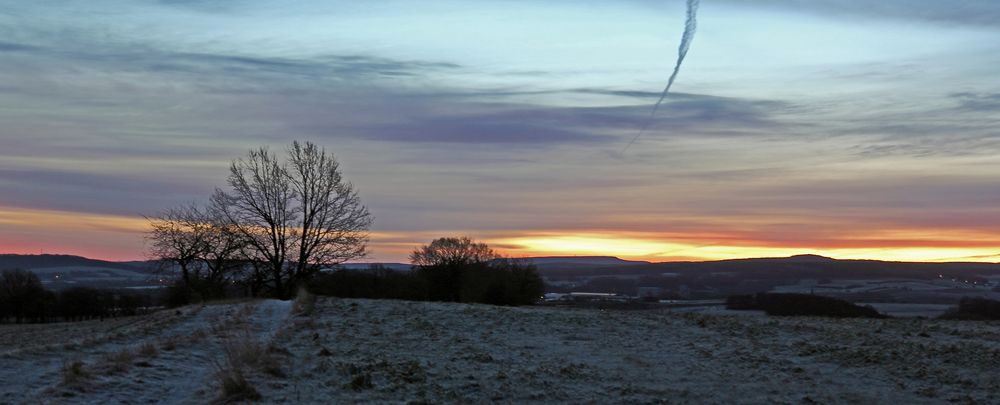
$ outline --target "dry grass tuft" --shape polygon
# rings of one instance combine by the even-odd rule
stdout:
[[[239,336],[226,339],[223,343],[223,351],[226,359],[229,364],[239,366],[255,366],[259,362],[261,358],[267,356],[267,351],[265,346],[255,339],[247,332]]]
[[[279,361],[266,346],[252,336],[248,331],[238,336],[228,338],[224,340],[222,346],[224,358],[222,363],[216,363],[216,377],[221,388],[221,396],[215,402],[220,403],[227,403],[251,401],[260,399],[260,395],[246,377],[249,370],[254,369],[274,377],[283,378],[288,377]]]
[[[127,371],[138,356],[136,352],[128,347],[117,352],[111,353],[105,355],[102,362],[106,367],[105,372],[108,374],[118,373]]]
[[[84,362],[78,360],[64,362],[61,372],[62,380],[62,385],[69,386],[77,385],[90,379],[91,375],[86,371]]]
[[[220,383],[221,389],[221,396],[214,401],[214,403],[224,404],[237,403],[260,400],[261,396],[254,386],[246,379],[241,369],[232,367],[226,368],[219,367],[216,376]]]
[[[148,342],[141,345],[138,350],[138,355],[142,357],[148,358],[155,357],[158,353],[158,348],[153,344]]]
[[[167,351],[172,351],[176,349],[178,345],[178,337],[174,336],[169,337],[160,341],[160,346],[162,350]]]
[[[292,307],[292,314],[298,316],[307,316],[311,315],[315,308],[316,296],[312,294],[304,287],[300,287],[298,291]]]

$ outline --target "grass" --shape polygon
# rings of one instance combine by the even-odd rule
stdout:
[[[104,355],[100,364],[100,368],[106,374],[112,374],[126,372],[141,358],[148,359],[156,357],[159,352],[156,346],[152,342],[147,342],[135,347],[125,348],[115,352]]]
[[[230,337],[222,341],[223,361],[215,363],[216,371],[215,375],[221,389],[220,397],[216,399],[215,403],[234,403],[258,400],[262,397],[247,378],[249,371],[254,369],[274,377],[283,378],[287,376],[280,363],[269,348],[253,337],[248,330],[238,335]]]
[[[138,356],[136,352],[128,347],[119,351],[105,355],[102,362],[106,367],[105,372],[108,374],[118,373],[127,371],[131,366],[133,362]]]
[[[238,403],[260,400],[262,396],[245,377],[242,370],[238,368],[217,366],[217,371],[216,376],[220,383],[221,389],[221,396],[212,402],[221,404]]]
[[[304,287],[300,287],[298,291],[292,307],[292,314],[298,316],[307,316],[311,315],[315,308],[316,296],[308,292],[308,290]]]
[[[154,357],[158,354],[158,350],[154,344],[148,342],[141,345],[137,351],[137,354],[142,357],[151,358],[149,357]]]
[[[73,360],[71,361],[65,362],[61,370],[62,385],[67,386],[74,386],[90,379],[90,373],[86,371],[84,362],[78,360]]]

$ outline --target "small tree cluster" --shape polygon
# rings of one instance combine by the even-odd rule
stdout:
[[[455,238],[441,238],[414,251],[411,256],[413,271],[394,271],[376,265],[366,270],[340,270],[322,275],[310,283],[310,290],[317,294],[351,298],[403,299],[479,303],[498,305],[523,305],[535,303],[544,292],[544,283],[533,265],[502,257],[485,244],[475,242],[467,237]]]
[[[436,301],[473,302],[501,305],[521,305],[535,303],[544,292],[544,286],[534,266],[501,256],[484,244],[476,242],[467,237],[448,237],[437,239],[413,252],[410,257],[419,275],[428,283],[428,299]]]
[[[29,271],[14,269],[0,272],[0,322],[14,322],[18,323],[35,322],[44,322],[60,320],[73,321],[111,317],[135,315],[142,304],[142,298],[134,294],[80,287],[73,288],[56,293],[45,289],[37,276]]]
[[[150,219],[152,230],[149,235],[153,256],[179,270],[182,287],[206,299],[224,294],[226,285],[243,285],[250,295],[265,294],[281,298],[290,297],[298,284],[306,282],[322,269],[365,255],[371,216],[361,203],[353,185],[342,178],[338,163],[332,155],[312,143],[293,142],[284,161],[265,147],[252,150],[243,158],[234,160],[230,166],[229,190],[217,189],[205,208],[193,205],[167,211]]]

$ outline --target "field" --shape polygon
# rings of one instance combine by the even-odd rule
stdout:
[[[880,403],[999,402],[1000,324],[912,319],[890,320],[849,320],[755,317],[662,310],[616,311],[532,307],[512,308],[477,305],[319,298],[313,308],[280,301],[236,302],[163,311],[146,317],[81,323],[0,327],[0,382],[0,403],[40,402],[69,403],[203,403],[224,398],[220,377],[235,367],[263,403],[382,402],[523,402],[812,403]],[[253,355],[233,362],[234,347]],[[239,399],[246,391],[229,392],[228,399]]]

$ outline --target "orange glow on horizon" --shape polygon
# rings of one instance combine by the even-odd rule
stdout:
[[[147,228],[146,219],[139,217],[47,210],[7,207],[0,207],[0,253],[29,254],[37,254],[41,253],[78,255],[96,259],[125,261],[144,259],[143,235]]]
[[[868,232],[862,236],[844,235],[839,239],[798,240],[790,242],[753,238],[746,235],[663,233],[564,230],[512,232],[477,232],[464,230],[412,231],[371,231],[370,249],[372,254],[361,262],[407,262],[410,251],[438,237],[464,235],[483,241],[505,254],[517,257],[544,256],[583,256],[596,255],[657,262],[718,260],[763,257],[784,257],[802,254],[816,254],[839,259],[870,259],[874,260],[944,262],[951,261],[1000,262],[1000,235],[966,230],[939,231],[917,230],[888,230],[880,232]],[[36,254],[42,252],[56,254],[71,254],[106,260],[145,260],[144,238],[149,225],[143,217],[4,207],[0,208],[0,253]]]
[[[942,246],[927,246],[915,240],[913,245],[858,247],[830,247],[826,246],[804,247],[792,247],[770,246],[765,242],[754,245],[741,245],[729,243],[694,243],[687,241],[667,241],[648,236],[603,234],[588,234],[559,235],[559,234],[505,238],[492,241],[492,243],[505,246],[507,253],[517,256],[567,256],[588,255],[615,256],[623,259],[642,260],[655,262],[674,261],[702,261],[770,257],[785,257],[804,254],[815,254],[838,259],[862,259],[894,261],[945,262],[951,261],[992,262],[1000,261],[1000,243],[985,245],[972,242],[968,247],[956,246],[943,240]]]

